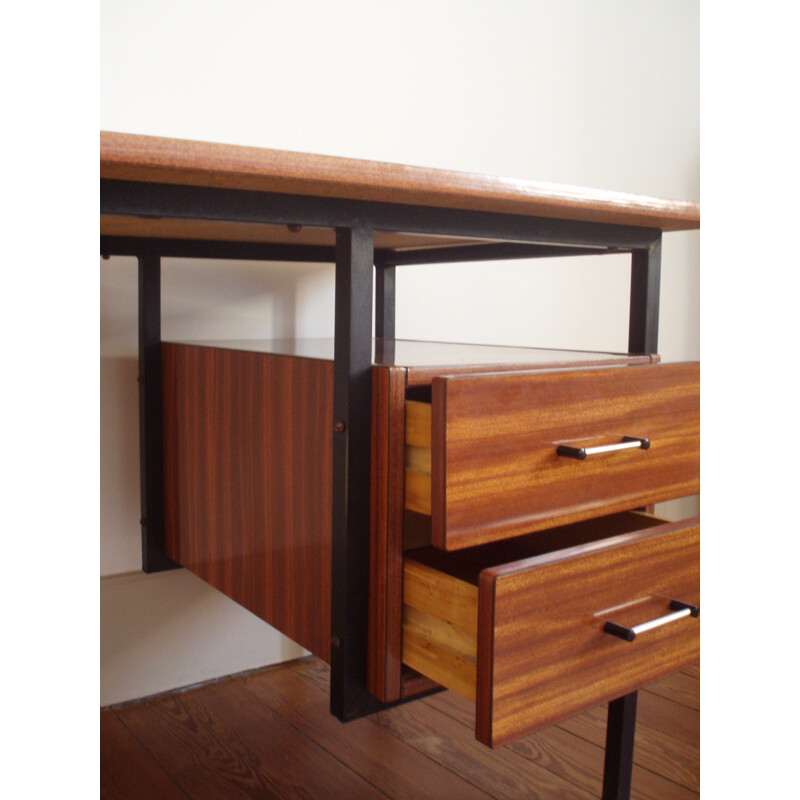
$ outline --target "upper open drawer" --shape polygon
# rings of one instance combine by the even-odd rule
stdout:
[[[699,492],[699,363],[439,377],[432,379],[432,403],[408,401],[406,405],[405,508],[430,516],[433,545],[454,550]]]

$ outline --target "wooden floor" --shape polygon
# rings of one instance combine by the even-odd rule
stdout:
[[[328,666],[311,658],[130,706],[101,712],[101,797],[107,800],[127,798],[138,800],[265,798],[287,799],[392,798],[413,800],[477,800],[484,798],[562,800],[599,798],[601,790],[606,707],[600,707],[494,752],[473,740],[473,707],[449,691],[344,725],[328,714]],[[692,667],[639,692],[632,797],[659,800],[697,798],[699,789],[699,666]]]

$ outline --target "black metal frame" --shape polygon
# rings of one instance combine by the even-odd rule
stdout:
[[[179,565],[167,557],[164,551],[163,445],[162,438],[161,324],[161,270],[160,255],[150,252],[138,256],[139,384],[140,482],[141,506],[142,568],[145,573],[176,569]]]
[[[638,693],[634,691],[609,703],[608,712],[602,800],[629,800],[631,784]]]
[[[151,572],[176,567],[163,553],[163,470],[161,464],[160,257],[188,257],[336,263],[335,321],[333,497],[331,712],[344,721],[387,707],[366,692],[366,623],[368,572],[371,381],[371,329],[373,317],[373,265],[376,269],[375,324],[377,337],[393,339],[395,327],[395,269],[401,265],[630,252],[632,257],[628,352],[649,354],[657,350],[661,237],[658,229],[517,215],[249,191],[133,182],[101,179],[101,214],[335,228],[336,247],[101,236],[102,255],[134,255],[139,257],[140,401],[144,571]],[[492,240],[487,244],[425,248],[412,251],[374,250],[375,230]],[[611,736],[611,722],[620,715],[611,711],[605,775],[610,776],[610,760],[629,785],[631,747],[615,748],[620,736]],[[627,732],[635,719],[635,701],[626,703],[622,729]],[[615,777],[615,784],[624,788],[625,781]]]

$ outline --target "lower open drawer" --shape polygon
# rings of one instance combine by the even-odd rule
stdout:
[[[501,745],[632,691],[681,669],[699,657],[699,519],[671,522],[635,512],[627,512],[452,553],[429,547],[407,552],[404,564],[403,663],[476,703],[476,738],[491,747]]]

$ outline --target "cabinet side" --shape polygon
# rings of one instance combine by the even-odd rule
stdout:
[[[166,539],[170,557],[322,659],[330,661],[332,434],[333,363],[328,361],[189,345],[164,344],[164,404]]]
[[[401,634],[403,519],[403,482],[404,408],[406,369],[396,367],[374,367],[372,373],[371,477],[370,566],[370,596],[368,620],[368,690],[384,703],[399,700],[401,695]]]

